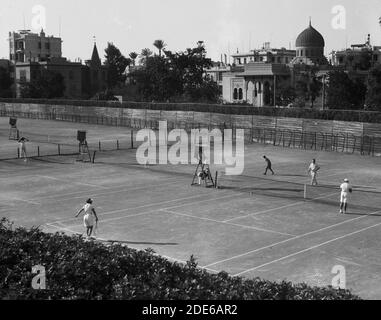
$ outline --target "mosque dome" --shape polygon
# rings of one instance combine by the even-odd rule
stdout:
[[[310,23],[309,27],[299,34],[299,36],[297,37],[295,46],[298,48],[303,47],[323,47],[325,46],[325,42],[323,37],[317,30],[312,27],[311,22]]]

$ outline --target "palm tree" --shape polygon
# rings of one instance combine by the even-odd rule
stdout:
[[[153,54],[151,50],[147,48],[143,48],[145,49],[142,49],[140,56],[141,57],[140,60],[141,64],[145,64],[147,59]]]
[[[135,61],[138,56],[139,55],[135,52],[131,52],[129,55],[129,56],[132,60],[133,66],[135,66]]]
[[[162,51],[166,46],[165,42],[163,40],[157,39],[159,40],[155,40],[153,44],[159,51],[159,56],[161,56],[161,53]]]

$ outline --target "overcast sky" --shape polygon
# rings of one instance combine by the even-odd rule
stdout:
[[[200,40],[204,41],[209,57],[219,61],[221,53],[231,54],[237,52],[237,47],[240,52],[260,47],[265,42],[271,42],[271,47],[294,47],[297,35],[307,27],[311,16],[313,26],[324,36],[326,43],[326,54],[335,49],[342,49],[347,45],[365,42],[367,34],[371,33],[373,45],[381,45],[381,29],[378,20],[381,15],[381,0],[271,0],[160,0],[48,0],[1,0],[0,13],[0,57],[9,57],[8,31],[16,31],[25,27],[37,32],[33,27],[38,26],[38,13],[33,13],[33,8],[44,7],[46,11],[46,34],[58,36],[60,29],[63,42],[63,56],[73,60],[77,58],[90,59],[93,43],[93,36],[96,36],[97,43],[102,59],[107,42],[113,42],[126,56],[133,51],[140,53],[142,48],[149,48],[154,51],[153,42],[157,39],[163,39],[170,50],[177,51],[192,47]],[[340,13],[333,14],[331,9],[338,5],[345,7],[346,24],[345,28],[335,19]]]

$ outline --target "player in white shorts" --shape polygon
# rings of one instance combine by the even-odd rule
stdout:
[[[340,186],[341,191],[340,202],[340,213],[342,213],[346,214],[347,208],[348,194],[351,193],[352,193],[352,188],[349,183],[349,181],[348,179],[344,179],[344,181]]]
[[[320,168],[317,164],[315,159],[313,159],[308,169],[308,173],[312,174],[311,175],[311,185],[317,185],[317,178],[316,180],[317,173]]]
[[[96,223],[98,222],[98,218],[94,208],[92,204],[93,200],[91,198],[87,200],[85,205],[79,210],[75,217],[79,217],[77,216],[82,212],[84,212],[84,217],[83,219],[84,225],[86,229],[87,236],[90,237],[92,233],[94,225],[94,216],[95,218]]]

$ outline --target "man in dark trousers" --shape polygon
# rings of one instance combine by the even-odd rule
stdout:
[[[267,164],[264,175],[266,175],[268,170],[269,170],[273,173],[271,174],[274,175],[274,171],[272,169],[272,165],[270,160],[265,156],[262,157],[265,159],[265,160]]]

